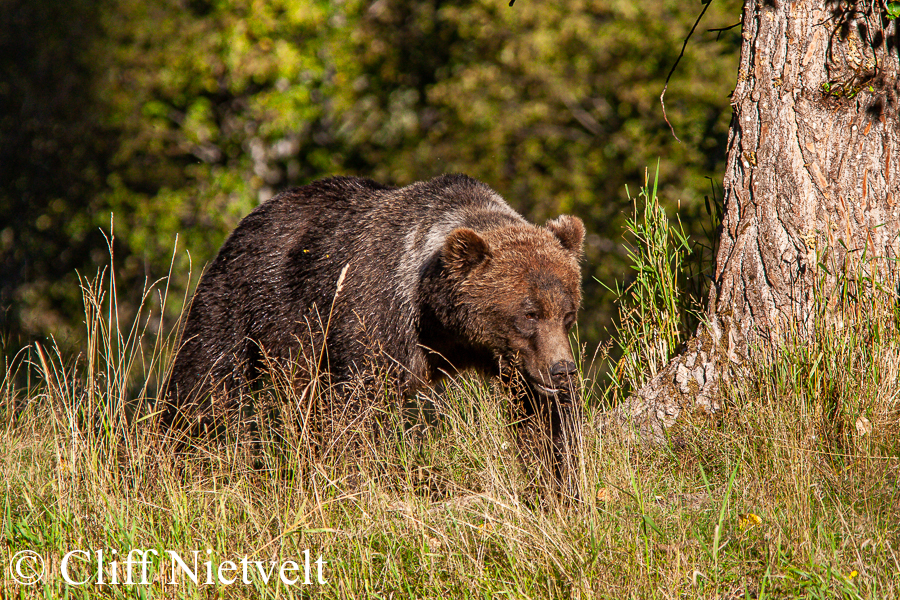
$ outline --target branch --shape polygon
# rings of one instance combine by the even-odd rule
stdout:
[[[688,42],[698,25],[700,21],[712,2],[712,0],[708,0],[705,4],[703,9],[694,24],[685,40],[680,53],[668,75],[662,92],[660,96],[660,100],[663,112],[664,120],[669,127],[675,139],[681,143],[681,141],[676,135],[673,127],[667,117],[664,101],[664,97],[668,86],[669,81],[682,57],[683,57]]]
[[[707,29],[707,32],[717,32],[716,42],[718,41],[722,32],[732,29],[741,25],[743,21],[739,21],[733,25],[721,28],[717,28]]]

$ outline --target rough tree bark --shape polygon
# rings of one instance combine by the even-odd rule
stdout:
[[[707,314],[709,324],[702,326],[683,352],[622,407],[620,415],[634,420],[642,436],[659,437],[686,412],[715,411],[720,407],[720,384],[745,358],[750,344],[775,342],[786,330],[801,331],[815,309],[813,293],[816,278],[833,287],[839,273],[869,273],[876,264],[882,277],[896,277],[900,245],[900,116],[898,112],[898,22],[887,18],[884,2],[877,0],[834,1],[810,0],[746,0],[743,11],[741,64],[732,100],[734,112],[729,140],[724,190],[725,215]]]

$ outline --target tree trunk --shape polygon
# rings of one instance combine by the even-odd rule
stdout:
[[[899,69],[897,22],[888,19],[880,1],[747,0],[744,5],[741,64],[732,100],[733,113],[724,186],[725,215],[708,309],[709,324],[701,327],[684,351],[624,405],[620,414],[635,420],[643,436],[659,436],[686,411],[717,411],[720,381],[746,358],[749,344],[776,342],[787,331],[804,333],[823,291],[854,277],[872,277],[877,266],[878,278],[895,280],[900,244],[897,231],[900,224],[900,146],[897,86]]]

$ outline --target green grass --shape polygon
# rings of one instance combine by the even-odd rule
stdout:
[[[325,449],[297,427],[290,391],[276,384],[258,394],[261,423],[256,444],[240,431],[219,442],[200,442],[184,456],[176,456],[153,429],[153,403],[172,343],[149,307],[164,302],[164,288],[153,287],[140,314],[120,319],[108,277],[84,282],[88,342],[79,358],[59,357],[52,344],[30,346],[6,367],[0,390],[0,579],[1,597],[248,598],[334,597],[343,598],[900,598],[900,340],[892,307],[883,294],[862,295],[842,304],[855,317],[840,326],[822,313],[811,328],[777,346],[758,349],[725,393],[725,410],[712,417],[680,423],[667,446],[629,444],[627,433],[603,424],[600,408],[632,381],[591,381],[592,373],[613,370],[599,358],[584,366],[587,412],[578,467],[583,495],[580,501],[562,501],[540,490],[518,456],[505,392],[489,382],[463,377],[430,398],[432,418],[404,418],[391,400],[372,406],[361,427],[334,428]],[[100,549],[109,557],[136,549],[172,550],[188,558],[195,549],[216,568],[223,560],[297,561],[324,559],[324,584],[317,583],[314,563],[310,585],[281,585],[251,569],[250,584],[216,585],[168,585],[171,561],[154,559],[146,585],[65,585],[60,560],[70,551]],[[14,582],[9,560],[25,549],[39,553],[48,568],[43,580],[30,587]],[[98,577],[93,565],[73,559],[71,573],[78,579]],[[624,347],[636,352],[654,339],[652,331],[635,334]],[[641,363],[625,352],[631,370]]]
[[[702,285],[691,294],[686,294],[679,282],[697,261],[689,261],[692,251],[679,220],[671,224],[657,195],[658,167],[653,182],[649,178],[649,170],[645,170],[644,185],[636,197],[631,198],[634,208],[632,217],[625,221],[626,251],[631,264],[632,278],[628,286],[616,281],[615,288],[605,287],[617,295],[618,319],[615,340],[620,360],[611,374],[615,396],[626,395],[639,389],[676,355],[680,347],[694,332],[702,314],[698,304],[708,287]],[[693,253],[696,258],[703,258],[702,249]],[[702,282],[704,277],[691,278]]]

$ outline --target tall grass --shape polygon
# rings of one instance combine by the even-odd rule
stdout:
[[[587,414],[578,469],[583,497],[568,501],[543,493],[517,451],[509,398],[496,384],[465,376],[454,379],[441,391],[408,401],[404,411],[388,393],[345,427],[331,430],[325,451],[298,417],[297,395],[276,376],[256,396],[258,427],[251,440],[243,430],[217,441],[199,441],[186,453],[176,455],[154,427],[155,396],[171,356],[172,340],[154,318],[165,299],[165,279],[148,288],[138,314],[121,317],[112,268],[83,283],[87,340],[82,355],[70,360],[49,344],[34,345],[5,367],[0,394],[0,594],[4,598],[112,597],[135,598],[448,598],[895,598],[900,596],[900,355],[893,299],[884,293],[842,298],[849,317],[839,324],[823,314],[819,326],[778,346],[754,349],[746,376],[726,391],[725,411],[707,420],[683,423],[679,446],[635,446],[617,429],[598,429],[597,406],[645,376],[637,370],[648,348],[621,341],[632,367],[608,388],[586,381]],[[291,586],[251,568],[248,583],[194,585],[183,572],[177,585],[169,585],[171,562],[154,557],[146,585],[111,585],[113,549],[119,558],[118,580],[125,579],[122,555],[133,549],[171,550],[189,558],[198,549],[201,561],[293,560],[301,564],[300,583]],[[660,259],[664,276],[646,275],[645,310],[667,311],[673,321],[681,309],[669,303],[680,263]],[[67,585],[61,575],[61,557],[74,550],[106,553],[105,585],[98,585],[95,564],[73,560],[71,573],[86,585]],[[9,562],[27,549],[39,553],[48,571],[30,587],[16,582]],[[650,220],[641,234],[671,245],[671,226]],[[668,353],[679,340],[670,321],[667,334],[642,329],[632,340],[667,337]],[[304,553],[324,560],[321,584],[313,562],[310,584],[303,584]],[[322,385],[316,399],[327,406],[330,391]]]
[[[684,279],[691,262],[692,249],[677,215],[674,223],[670,222],[657,194],[658,169],[651,182],[649,171],[645,171],[644,183],[637,196],[631,198],[634,212],[625,224],[626,252],[632,272],[629,283],[616,282],[615,288],[609,288],[618,298],[618,315],[615,339],[620,357],[616,368],[612,371],[613,389],[626,395],[632,391],[640,388],[668,363],[692,333],[700,319],[700,308],[695,297],[685,293]],[[694,275],[691,280],[701,279],[702,271],[700,275]]]

